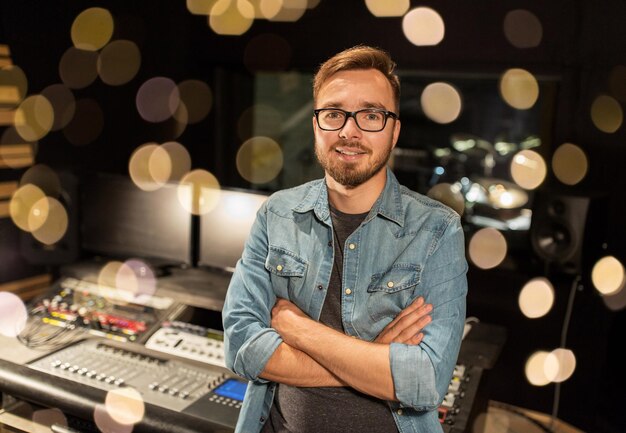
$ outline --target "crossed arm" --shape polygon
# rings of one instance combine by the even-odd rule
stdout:
[[[425,303],[423,298],[419,297],[391,321],[372,343],[347,336],[312,319],[291,302],[284,299],[279,299],[272,310],[271,326],[279,333],[283,340],[270,358],[260,376],[265,379],[295,386],[310,387],[350,386],[366,394],[385,400],[397,400],[393,384],[390,365],[389,344],[393,342],[416,345],[422,341],[423,335],[421,331],[431,320],[432,305]]]

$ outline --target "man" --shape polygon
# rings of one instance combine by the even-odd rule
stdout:
[[[227,366],[249,381],[236,432],[316,432],[436,432],[441,430],[436,410],[445,395],[456,362],[465,319],[466,269],[463,234],[458,215],[447,207],[400,186],[386,165],[400,132],[399,107],[400,83],[388,54],[372,47],[358,46],[335,55],[321,66],[314,79],[314,115],[315,153],[325,172],[325,178],[274,194],[260,209],[244,252],[231,281],[223,310]]]

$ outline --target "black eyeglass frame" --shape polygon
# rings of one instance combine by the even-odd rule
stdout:
[[[325,131],[337,131],[344,128],[349,118],[353,118],[357,127],[364,132],[379,132],[385,129],[387,121],[389,117],[390,117],[398,121],[399,117],[396,113],[387,110],[372,108],[368,108],[355,111],[348,111],[337,108],[323,108],[319,109],[314,109],[313,111],[319,128]],[[374,130],[362,128],[359,124],[356,115],[363,112],[372,112],[381,113],[385,115],[382,127],[379,129]],[[320,125],[318,114],[323,111],[338,111],[345,114],[344,122],[340,127],[331,129],[325,128]]]

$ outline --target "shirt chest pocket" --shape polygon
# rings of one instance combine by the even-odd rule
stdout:
[[[276,296],[288,299],[296,299],[292,296],[298,293],[303,286],[308,265],[306,261],[294,253],[285,249],[280,247],[270,246],[268,255],[265,264],[266,270],[270,272],[270,276],[273,288]]]
[[[377,321],[387,318],[393,318],[403,310],[412,300],[415,295],[415,291],[419,284],[421,273],[421,266],[413,264],[400,264],[396,263],[389,269],[385,272],[372,275],[370,283],[367,290],[368,294],[367,307],[369,316],[373,321]]]

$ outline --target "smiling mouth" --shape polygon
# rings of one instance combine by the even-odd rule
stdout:
[[[365,154],[368,152],[360,149],[350,148],[336,147],[335,150],[338,153],[348,156],[353,156]]]

